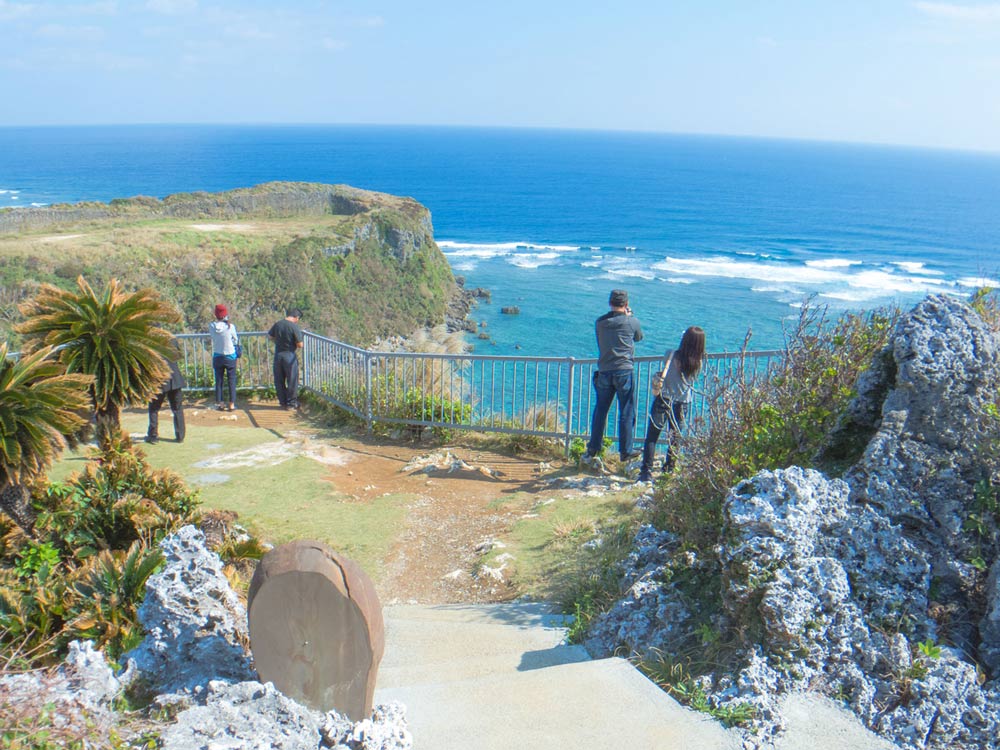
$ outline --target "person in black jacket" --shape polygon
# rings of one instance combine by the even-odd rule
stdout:
[[[273,363],[273,373],[277,398],[281,407],[285,409],[294,409],[298,407],[298,388],[299,366],[297,354],[299,348],[303,348],[303,332],[299,324],[302,313],[295,307],[287,309],[285,318],[275,323],[268,332],[268,336],[275,344],[275,353]]]
[[[182,389],[188,384],[175,361],[168,361],[170,376],[162,385],[158,394],[153,397],[148,406],[148,426],[146,442],[154,444],[159,441],[158,428],[159,418],[159,411],[163,405],[164,399],[168,400],[173,416],[174,433],[176,442],[180,443],[184,441],[185,435],[185,424],[182,400]]]

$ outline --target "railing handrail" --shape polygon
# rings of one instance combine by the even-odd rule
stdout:
[[[300,374],[302,388],[363,420],[369,429],[376,423],[521,434],[564,440],[567,452],[572,439],[588,435],[594,400],[591,378],[597,370],[597,357],[430,353],[370,350],[305,331]],[[265,331],[247,331],[240,334],[245,354],[238,372],[243,388],[272,388],[271,348]],[[782,350],[737,351],[707,353],[703,376],[719,378],[737,368],[755,378],[785,356]],[[210,390],[212,377],[210,333],[187,332],[176,335],[182,350],[181,363],[187,369],[191,390]],[[635,356],[634,372],[640,430],[645,427],[644,415],[652,401],[650,382],[665,354]],[[689,423],[706,423],[709,416],[702,403],[694,405]],[[614,413],[608,420],[608,435],[617,435]]]
[[[524,355],[501,355],[477,354],[472,352],[455,354],[451,353],[372,350],[348,344],[304,330],[305,337],[332,344],[362,354],[375,357],[428,358],[426,359],[487,361],[530,362],[564,362],[568,359],[584,364],[598,363],[598,357],[577,357],[572,355],[556,356]],[[781,350],[743,350],[738,351],[706,353],[705,360],[726,359],[740,356],[755,357],[767,357],[780,356],[785,353]],[[663,359],[663,355],[642,355],[634,357],[635,362],[648,362]],[[204,336],[208,334],[179,334],[187,337]],[[266,335],[266,331],[249,333],[239,335],[254,335],[258,333]]]

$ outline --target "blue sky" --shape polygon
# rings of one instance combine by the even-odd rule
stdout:
[[[467,0],[386,1],[126,0],[0,0],[0,125],[194,122],[435,124],[619,129],[750,135],[920,145],[1000,151],[1000,2],[975,4],[881,0],[827,2],[722,0],[598,3],[581,0],[511,0],[483,3]]]

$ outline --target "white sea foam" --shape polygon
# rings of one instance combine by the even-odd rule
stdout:
[[[668,277],[663,280],[669,283],[678,284],[692,284],[695,282],[691,279],[678,277]]]
[[[771,294],[802,294],[800,290],[815,291],[833,299],[849,301],[864,301],[901,294],[943,292],[956,283],[965,286],[979,286],[988,281],[983,279],[967,279],[950,283],[925,273],[917,274],[896,273],[893,267],[888,266],[881,268],[866,267],[863,262],[832,259],[816,262],[808,261],[804,264],[744,261],[722,256],[688,259],[670,257],[653,264],[653,268],[676,277],[709,277],[739,279],[766,282],[751,287],[752,291]]]
[[[833,283],[843,275],[830,270],[772,263],[758,263],[734,260],[720,256],[708,258],[685,259],[668,257],[662,261],[653,264],[652,268],[674,274],[749,279],[777,283],[799,283],[808,282],[816,284]]]
[[[603,264],[598,260],[593,261],[588,261],[581,263],[582,267],[590,268],[599,267]]]
[[[607,269],[607,275],[611,278],[640,278],[648,280],[652,280],[656,278],[656,274],[651,270],[623,267],[625,268],[617,268]]]
[[[42,207],[48,205],[47,203],[37,202],[32,202],[30,205],[33,207]]]
[[[932,275],[944,275],[941,271],[926,268],[925,262],[907,261],[898,261],[891,264],[911,274]]]
[[[544,265],[552,265],[555,260],[559,257],[559,253],[554,252],[533,254],[517,253],[512,255],[507,258],[508,262],[518,267],[528,269],[537,268]]]
[[[812,268],[839,268],[848,267],[861,264],[861,261],[837,258],[829,258],[831,259],[811,260],[806,261],[805,265]]]
[[[752,286],[751,291],[762,293],[778,293],[787,292],[790,290],[786,287],[770,286]]]
[[[466,251],[484,252],[489,251],[495,254],[506,254],[519,250],[534,250],[554,252],[572,252],[577,251],[581,248],[576,245],[571,245],[536,243],[523,241],[511,242],[486,243],[463,242],[451,240],[438,240],[437,244],[444,251],[454,251],[447,254],[460,254]]]
[[[960,286],[970,288],[992,287],[993,288],[1000,287],[1000,281],[986,277],[964,277],[957,280],[956,283]]]

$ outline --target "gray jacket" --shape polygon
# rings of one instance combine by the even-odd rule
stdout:
[[[691,403],[693,399],[693,388],[695,378],[688,378],[682,374],[680,363],[676,357],[671,360],[664,379],[660,396],[666,401],[681,403]]]
[[[642,340],[643,335],[639,321],[636,317],[623,312],[611,311],[597,319],[594,325],[600,354],[598,368],[599,372],[613,372],[633,369],[634,361],[634,342]]]

